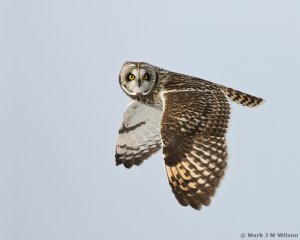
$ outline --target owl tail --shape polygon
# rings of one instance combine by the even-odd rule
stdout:
[[[244,106],[253,107],[260,105],[264,100],[264,99],[247,94],[231,88],[225,87],[222,86],[222,92],[230,99],[235,102],[240,104]]]

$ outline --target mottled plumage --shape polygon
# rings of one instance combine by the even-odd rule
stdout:
[[[161,145],[160,132],[160,121],[162,113],[161,111],[142,104],[137,101],[132,101],[127,107],[123,118],[123,122],[121,127],[119,131],[119,137],[117,146],[116,151],[116,165],[124,164],[125,167],[129,168],[133,165],[139,165],[146,159],[155,152],[160,149]]]
[[[116,165],[123,164],[128,168],[134,165],[138,165],[162,147],[165,165],[169,183],[176,198],[181,205],[200,209],[202,205],[209,205],[210,199],[214,194],[224,173],[227,163],[226,131],[230,115],[229,99],[245,106],[253,107],[260,104],[263,99],[198,78],[172,72],[141,62],[126,62],[122,67],[119,79],[121,87],[127,95],[134,100],[127,106],[119,133],[116,150]]]

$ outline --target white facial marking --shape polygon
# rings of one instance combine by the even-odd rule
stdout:
[[[140,77],[140,75],[137,69],[133,69],[131,73],[135,76],[136,79],[134,80],[138,80]]]
[[[143,79],[143,77],[146,72],[146,70],[144,69],[140,69],[140,78]]]
[[[139,95],[139,94],[143,95],[147,95],[151,92],[153,87],[155,83],[155,78],[156,80],[155,74],[152,74],[156,71],[155,70],[148,67],[145,68],[144,69],[142,65],[140,69],[137,64],[130,64],[128,65],[122,69],[121,75],[122,77],[121,82],[121,86],[124,91],[128,94],[132,96]],[[135,79],[132,80],[128,79],[128,74],[130,74],[134,75]],[[144,78],[147,73],[147,79],[144,79]]]

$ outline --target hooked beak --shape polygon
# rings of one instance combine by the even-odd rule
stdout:
[[[141,85],[141,79],[140,78],[136,81],[138,81],[138,87],[142,86]]]

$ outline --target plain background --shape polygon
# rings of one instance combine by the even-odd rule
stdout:
[[[88,0],[20,1],[0,1],[0,195],[0,239],[6,240],[157,239],[240,239],[240,233],[257,232],[275,232],[300,233],[299,213],[300,197],[299,191],[300,169],[299,145],[300,121],[299,93],[300,87],[300,4],[299,0],[203,1],[104,1]],[[180,206],[175,199],[167,182],[161,152],[155,155],[141,166],[130,169],[115,166],[114,151],[117,134],[125,106],[129,101],[118,85],[118,74],[122,63],[127,60],[145,61],[167,69],[200,77],[262,97],[268,101],[262,106],[255,109],[245,108],[232,103],[232,118],[228,135],[228,141],[230,158],[227,173],[210,206],[198,211]]]

